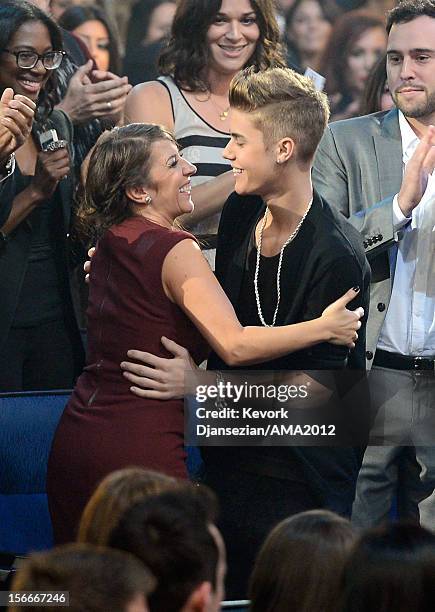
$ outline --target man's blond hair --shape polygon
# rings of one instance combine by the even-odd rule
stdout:
[[[257,128],[263,132],[265,144],[269,146],[286,137],[290,137],[295,142],[297,159],[307,162],[313,158],[329,118],[329,107],[326,95],[316,90],[312,80],[301,75],[288,68],[272,68],[258,73],[250,66],[238,73],[231,82],[229,97],[231,108],[251,113]]]

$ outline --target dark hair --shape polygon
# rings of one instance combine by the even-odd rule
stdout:
[[[18,572],[11,587],[16,591],[69,591],[69,612],[100,612],[107,609],[113,612],[124,612],[128,603],[139,593],[147,595],[155,585],[155,581],[144,565],[133,556],[121,551],[82,544],[73,544],[60,547],[47,552],[31,555]],[[25,603],[7,608],[13,612],[30,609],[39,612],[46,610],[46,606],[35,606],[28,608]],[[56,611],[64,608],[55,606]]]
[[[376,15],[365,11],[350,11],[338,19],[334,26],[327,49],[325,53],[324,66],[322,72],[326,79],[326,90],[328,94],[334,94],[338,93],[344,96],[348,96],[346,77],[348,70],[347,65],[349,53],[356,42],[366,31],[375,28],[382,28],[384,31],[384,21]]]
[[[402,0],[399,4],[389,11],[387,15],[387,21],[386,28],[388,33],[390,32],[392,25],[400,23],[407,23],[421,16],[428,16],[435,19],[435,0]]]
[[[154,142],[164,139],[168,139],[175,142],[173,135],[164,127],[153,124],[134,123],[121,127],[116,127],[102,134],[97,141],[90,157],[84,191],[77,213],[78,232],[84,237],[96,240],[111,226],[117,224],[134,215],[131,202],[125,192],[126,188],[141,185],[145,185],[149,177],[151,161],[151,148]]]
[[[371,114],[381,110],[382,99],[385,89],[385,85],[387,81],[386,66],[386,54],[375,64],[370,73],[366,82],[361,101],[360,110],[361,115]]]
[[[63,43],[61,31],[55,22],[45,13],[36,6],[27,1],[9,0],[10,1],[0,3],[0,49],[8,48],[9,42],[12,37],[23,24],[32,21],[42,22],[47,28],[50,38],[53,50],[59,51],[63,50]],[[55,105],[60,102],[60,97],[56,91],[57,85],[57,81],[56,70],[53,70],[39,96],[38,101],[37,119],[42,120],[46,119],[53,109]]]
[[[338,10],[337,6],[333,0],[315,0],[320,7],[324,17],[327,21],[333,24],[336,18],[340,15],[340,11]],[[287,11],[285,15],[286,21],[286,31],[292,22],[295,14],[300,5],[308,0],[296,0],[293,4]]]
[[[173,478],[160,473],[137,467],[132,467],[114,471],[104,478],[99,484],[90,498],[82,514],[77,541],[98,545],[107,545],[111,534],[119,519],[127,509],[147,496],[158,494],[173,487],[177,486],[177,481]]]
[[[329,511],[319,510],[300,513],[282,521],[270,533],[258,554],[250,582],[251,612],[286,612],[293,610],[300,612],[335,612],[343,567],[356,537],[349,521]]]
[[[109,54],[109,71],[119,74],[121,70],[121,63],[119,49],[119,42],[117,33],[115,28],[108,16],[103,10],[95,6],[73,6],[65,11],[59,19],[59,25],[70,32],[84,23],[94,20],[101,22],[105,27],[108,33],[109,44],[108,48]]]
[[[195,588],[206,580],[215,586],[219,551],[209,527],[216,519],[216,504],[214,496],[207,488],[186,485],[181,488],[144,499],[128,510],[121,518],[110,539],[111,546],[130,552],[143,561],[156,577],[158,585],[149,599],[150,609],[154,612],[176,612],[181,609]]]
[[[133,5],[128,23],[126,42],[126,55],[130,54],[130,52],[137,52],[137,47],[140,47],[148,32],[154,12],[161,4],[168,3],[175,3],[177,0],[140,0]]]
[[[372,530],[362,536],[349,558],[344,571],[344,580],[342,612],[426,612],[433,610],[435,598],[435,535],[417,525],[395,524]]]
[[[178,86],[191,91],[206,91],[209,87],[205,73],[209,59],[209,51],[206,39],[207,30],[213,22],[221,7],[222,0],[180,0],[178,4],[172,27],[171,38],[161,54],[159,62],[160,74],[172,76]],[[280,34],[275,15],[273,0],[249,0],[256,15],[260,36],[253,54],[249,60],[247,65],[254,65],[257,70],[263,70],[269,67],[278,66],[284,67],[285,63],[280,42]]]

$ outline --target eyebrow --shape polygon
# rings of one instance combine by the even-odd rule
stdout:
[[[242,17],[252,16],[250,15],[256,16],[255,10],[254,12],[253,10],[242,14],[241,17],[244,18]],[[227,13],[219,12],[215,15],[218,16],[223,16],[228,17],[228,15]]]
[[[36,50],[33,46],[29,45],[22,44],[18,44],[13,47],[13,48],[17,50],[28,50],[33,52],[37,52]],[[44,52],[54,50],[53,46],[51,44],[47,47],[46,47]]]
[[[426,48],[415,48],[409,50],[409,53],[434,53],[435,51],[434,49]],[[393,49],[389,49],[388,51],[387,49],[387,55],[392,54],[396,54],[403,55],[403,51]]]
[[[243,139],[246,138],[242,135],[234,132],[230,132],[231,137],[237,139]]]

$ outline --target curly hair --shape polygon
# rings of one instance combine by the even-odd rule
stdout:
[[[159,61],[159,70],[162,75],[172,76],[178,87],[190,91],[205,91],[209,89],[209,85],[207,81],[206,70],[209,60],[209,50],[206,37],[208,29],[213,22],[221,7],[222,0],[180,0],[173,22],[170,40],[162,52]],[[254,52],[249,61],[249,65],[254,65],[257,70],[263,70],[272,67],[285,67],[286,63],[283,54],[278,25],[276,20],[273,0],[249,0],[256,15],[260,36]]]
[[[173,135],[163,126],[152,124],[133,123],[122,127],[117,127],[103,133],[99,138],[90,157],[84,191],[78,206],[77,217],[77,231],[82,237],[95,241],[109,228],[135,215],[132,204],[126,193],[127,188],[145,184],[149,178],[151,166],[151,149],[154,142],[165,139],[175,142]]]
[[[42,22],[47,28],[50,38],[53,50],[59,51],[63,51],[63,41],[61,31],[55,22],[39,8],[29,2],[14,0],[5,1],[0,3],[0,49],[7,48],[10,40],[19,28],[24,24],[30,21]],[[52,70],[48,79],[38,98],[36,119],[40,121],[44,121],[52,111],[55,105],[60,102],[60,98],[57,88],[57,79],[56,70]]]

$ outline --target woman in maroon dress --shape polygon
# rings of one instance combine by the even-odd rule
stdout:
[[[277,328],[241,327],[230,303],[203,257],[195,239],[174,225],[177,217],[193,209],[190,193],[190,178],[196,168],[181,157],[172,135],[163,128],[155,125],[132,124],[102,135],[91,156],[81,214],[84,226],[100,239],[92,263],[88,316],[88,346],[87,365],[63,414],[54,439],[48,466],[47,494],[57,544],[73,539],[81,512],[98,482],[111,471],[131,465],[141,466],[181,478],[187,478],[183,440],[183,400],[145,400],[132,394],[120,368],[128,349],[135,345],[163,357],[170,356],[160,342],[163,335],[188,349],[198,364],[206,357],[208,344],[229,364],[239,365],[260,362],[324,341],[352,345],[362,312],[349,312],[344,305],[356,296],[353,291],[332,305],[316,320]]]

